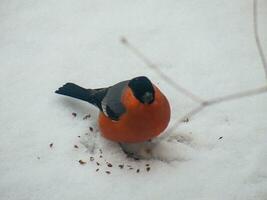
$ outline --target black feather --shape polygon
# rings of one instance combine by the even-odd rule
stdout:
[[[56,89],[55,93],[71,97],[79,99],[85,101],[94,105],[100,109],[102,112],[102,104],[101,106],[102,101],[106,94],[108,90],[108,88],[90,89],[86,89],[77,85],[73,83],[67,83],[61,87],[57,90]]]
[[[92,101],[93,90],[89,90],[81,87],[73,83],[66,83],[66,84],[59,88],[55,93],[59,94],[64,95],[75,98],[92,103],[91,101]]]

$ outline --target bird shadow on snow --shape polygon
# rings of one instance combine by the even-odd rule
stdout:
[[[159,137],[147,142],[131,144],[119,143],[114,142],[106,140],[100,135],[99,131],[95,132],[87,133],[81,137],[80,141],[86,148],[89,153],[93,155],[98,153],[100,150],[101,154],[104,152],[106,157],[110,157],[108,159],[117,160],[119,155],[120,159],[126,157],[135,160],[155,160],[160,161],[166,163],[170,163],[176,161],[185,161],[190,160],[197,150],[198,146],[197,142],[190,133],[186,134],[178,133],[180,134],[171,134],[163,137]]]
[[[175,161],[184,161],[189,160],[191,159],[197,145],[193,138],[191,134],[183,133],[176,134],[174,133],[171,134],[167,132],[161,137],[160,137],[153,139],[153,140],[138,144],[122,144],[123,149],[142,159],[148,159],[157,160],[168,163]]]

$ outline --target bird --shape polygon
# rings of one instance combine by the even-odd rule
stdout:
[[[159,88],[152,83],[146,76],[139,76],[128,80],[122,81],[109,87],[93,89],[87,89],[70,82],[67,83],[54,92],[55,93],[85,101],[95,106],[99,109],[98,124],[100,132],[104,138],[115,142],[124,143],[139,143],[148,141],[160,135],[167,127],[170,120],[171,110],[169,102],[165,95],[161,92]]]

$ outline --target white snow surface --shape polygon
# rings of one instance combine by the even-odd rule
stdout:
[[[112,1],[94,0],[30,0],[26,1],[14,0],[1,0],[0,5],[0,157],[0,200],[22,200],[125,199],[240,200],[267,200],[267,93],[208,107],[172,132],[166,131],[164,139],[158,141],[153,150],[153,159],[137,161],[126,157],[118,145],[101,137],[97,127],[98,110],[84,102],[57,95],[53,92],[66,82],[73,82],[85,87],[94,88],[104,87],[140,75],[146,75],[165,93],[171,103],[172,111],[171,125],[179,118],[196,106],[194,102],[177,92],[120,43],[120,37],[124,36],[164,71],[167,75],[192,92],[205,99],[264,86],[266,82],[253,31],[253,0],[205,0],[201,1],[189,0],[116,0]],[[266,55],[267,49],[267,1],[258,0],[258,17],[259,35]],[[87,114],[92,116],[87,119],[82,119]],[[118,168],[119,164],[124,164],[124,169]],[[113,167],[108,167],[106,162],[112,163]],[[150,171],[145,170],[149,163]],[[79,160],[87,162],[82,165]],[[90,161],[90,157],[94,157],[94,161]],[[71,113],[77,113],[76,118]]]

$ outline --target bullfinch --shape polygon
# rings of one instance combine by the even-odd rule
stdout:
[[[145,76],[140,76],[132,79],[120,82],[110,87],[94,89],[86,89],[73,83],[67,83],[58,89],[55,93],[79,99],[87,102],[97,107],[100,111],[98,119],[99,128],[102,135],[106,138],[113,141],[121,143],[135,143],[144,142],[157,136],[165,130],[170,120],[170,114],[171,112],[169,102],[163,93]]]

